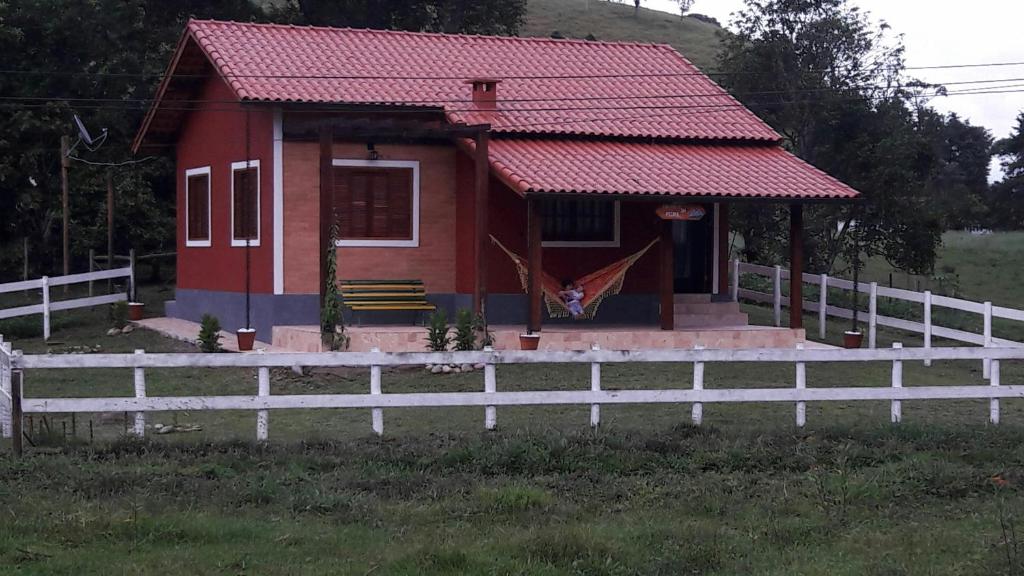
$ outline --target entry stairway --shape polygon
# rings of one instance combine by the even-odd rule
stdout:
[[[712,302],[710,294],[675,294],[674,299],[674,327],[678,330],[688,330],[708,328],[731,327],[740,327],[748,325],[748,315],[740,311],[738,302],[732,301]]]

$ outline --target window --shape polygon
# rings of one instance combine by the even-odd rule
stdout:
[[[334,160],[334,185],[333,208],[338,228],[338,246],[390,247],[418,247],[419,221],[419,163],[406,161],[356,160]]]
[[[591,246],[596,247],[619,247],[619,201],[579,198],[543,199],[541,207],[543,218],[543,245],[551,247]]]
[[[185,225],[186,247],[207,247],[211,246],[210,227],[210,166],[191,169],[185,171],[185,205],[186,216]]]
[[[259,160],[232,163],[232,246],[247,246],[260,246],[260,203]]]

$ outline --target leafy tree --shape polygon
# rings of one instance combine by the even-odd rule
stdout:
[[[992,186],[989,202],[992,210],[991,224],[998,227],[1019,229],[1024,226],[1024,111],[1017,116],[1017,125],[1010,136],[997,142],[993,148],[994,154],[1000,158],[1004,178]]]
[[[683,19],[693,6],[694,0],[674,0],[678,6],[680,13],[680,18]]]
[[[720,63],[725,86],[784,137],[784,145],[805,160],[862,191],[863,201],[856,206],[812,205],[805,209],[806,257],[811,270],[831,271],[838,258],[851,252],[851,230],[857,229],[865,256],[880,255],[898,268],[922,274],[931,270],[943,230],[948,226],[961,226],[978,217],[978,203],[986,178],[987,133],[954,117],[944,118],[921,102],[921,90],[929,87],[904,76],[903,46],[884,23],[877,24],[847,0],[750,0],[734,21],[735,35],[725,37]],[[745,257],[768,262],[786,259],[787,228],[784,206],[737,206],[734,226],[743,236]]]

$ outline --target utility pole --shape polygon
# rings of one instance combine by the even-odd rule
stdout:
[[[69,152],[70,144],[70,138],[66,135],[61,137],[61,174],[62,196],[63,244],[63,273],[65,276],[70,274],[69,250],[69,194],[68,171],[70,164]],[[65,283],[64,288],[65,294],[68,289],[68,285]]]
[[[114,192],[112,176],[112,168],[108,168],[107,173],[107,261],[107,270],[113,269],[113,236],[114,214]],[[112,289],[111,280],[108,279],[108,293],[111,293]]]

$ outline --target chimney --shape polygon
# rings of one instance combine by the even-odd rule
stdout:
[[[472,101],[476,104],[487,107],[494,108],[497,100],[497,86],[500,80],[488,78],[478,78],[467,81],[472,87]]]

